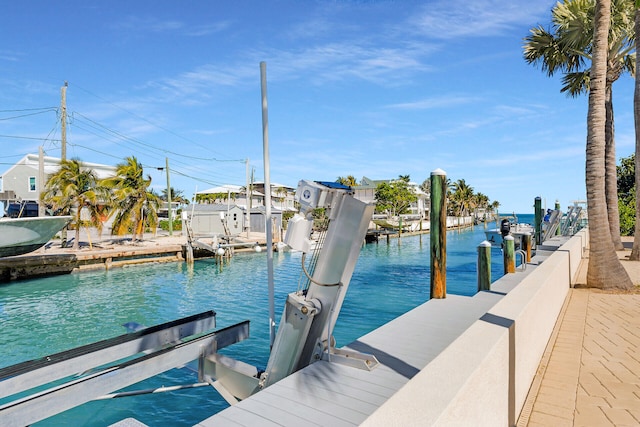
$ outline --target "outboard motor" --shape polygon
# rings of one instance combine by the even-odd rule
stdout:
[[[500,231],[503,238],[508,235],[510,234],[511,226],[511,224],[509,220],[507,219],[503,219],[501,222],[500,227]]]

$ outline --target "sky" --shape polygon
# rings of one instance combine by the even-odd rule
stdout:
[[[522,47],[531,27],[549,26],[554,0],[317,1],[196,1],[136,0],[86,1],[4,0],[0,26],[0,173],[41,146],[47,156],[61,157],[61,89],[67,81],[67,157],[114,166],[133,155],[141,162],[156,192],[167,188],[166,163],[168,158],[170,185],[190,199],[194,192],[225,184],[245,185],[248,168],[256,181],[264,181],[266,147],[270,182],[296,187],[300,179],[331,181],[342,176],[380,180],[406,175],[420,184],[436,169],[443,169],[451,181],[463,179],[471,188],[500,203],[500,213],[533,213],[534,197],[542,197],[544,208],[558,201],[564,211],[574,200],[584,200],[587,96],[571,98],[560,92],[561,76],[548,77],[540,68],[524,62]],[[633,106],[633,78],[626,74],[613,85],[617,159],[634,153]],[[265,62],[268,124],[264,143],[260,62]]]

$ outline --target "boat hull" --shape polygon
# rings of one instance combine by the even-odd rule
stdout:
[[[4,257],[20,255],[32,252],[43,246],[56,235],[55,234],[67,225],[72,218],[69,216],[53,216],[51,217],[6,218],[0,219],[0,257]]]

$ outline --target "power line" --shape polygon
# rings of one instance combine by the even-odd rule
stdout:
[[[11,135],[4,135],[0,134],[1,139],[2,138],[23,139],[31,140],[46,141],[54,141],[59,142],[62,140],[56,139],[49,139],[48,136],[43,138],[41,137],[30,137]]]
[[[179,138],[196,145],[206,150],[210,150],[211,148],[202,145],[190,139],[178,134],[155,123],[141,116],[107,100],[79,86],[74,83],[73,86],[78,88],[86,93],[95,97],[127,113],[140,119],[153,126]]]
[[[214,157],[210,158],[197,157],[171,151],[163,148],[159,148],[153,145],[133,137],[127,136],[117,131],[107,127],[78,112],[73,111],[71,115],[75,118],[76,115],[94,125],[93,128],[98,127],[106,132],[124,140],[139,144],[143,146],[160,152],[166,154],[168,154],[194,160],[223,162],[244,162],[244,159],[219,159]]]

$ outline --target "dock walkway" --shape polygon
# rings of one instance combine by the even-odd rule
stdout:
[[[518,423],[518,427],[557,426],[640,426],[640,293],[607,292],[579,287],[571,289],[552,335]],[[640,263],[628,261],[629,250],[617,252],[634,285],[640,285]],[[586,283],[587,256],[581,263],[577,285]]]

